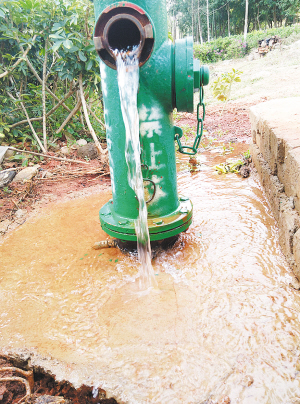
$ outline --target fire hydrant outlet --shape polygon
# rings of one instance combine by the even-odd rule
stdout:
[[[94,41],[96,50],[100,58],[111,68],[116,69],[116,64],[114,52],[116,49],[130,51],[134,50],[137,54],[139,58],[141,66],[148,60],[152,52],[154,43],[154,33],[152,25],[144,10],[131,3],[119,3],[119,4],[107,7],[100,16],[95,26]]]

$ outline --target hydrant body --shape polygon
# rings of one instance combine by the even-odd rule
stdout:
[[[150,240],[160,240],[176,235],[188,228],[192,220],[192,205],[189,198],[178,195],[177,188],[175,146],[174,138],[178,130],[174,125],[172,112],[175,107],[180,111],[193,112],[193,98],[194,88],[200,88],[200,66],[196,63],[196,69],[194,73],[193,46],[191,38],[178,41],[174,45],[168,40],[167,23],[167,15],[165,1],[159,0],[137,0],[133,3],[94,0],[96,23],[94,38],[95,46],[100,58],[100,67],[109,158],[113,198],[100,209],[100,220],[103,230],[110,235],[122,240],[136,240],[134,221],[138,215],[138,203],[135,193],[129,185],[127,175],[128,169],[125,157],[125,146],[126,134],[121,111],[117,75],[112,49],[139,47],[140,72],[138,100],[141,152],[141,164],[144,181],[145,197],[147,204]]]

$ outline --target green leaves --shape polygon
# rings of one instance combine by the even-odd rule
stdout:
[[[2,6],[0,8],[0,18],[5,18],[5,17],[9,10],[6,8]]]
[[[63,41],[63,45],[64,45],[66,49],[71,49],[73,45],[73,42],[69,39],[65,39],[67,40]]]
[[[219,174],[235,173],[239,173],[239,171],[240,167],[244,165],[245,163],[243,160],[239,159],[229,159],[224,163],[222,163],[213,167],[218,173]]]
[[[233,67],[231,72],[224,73],[213,82],[212,86],[213,96],[220,101],[228,101],[230,95],[233,82],[241,82],[240,74],[242,74],[242,71],[236,70]]]
[[[93,60],[90,59],[85,65],[87,71],[90,71],[93,65]]]
[[[52,34],[48,37],[55,40],[57,39],[62,40],[66,39],[65,38],[65,36],[58,34],[60,33],[54,33],[56,34]]]
[[[88,60],[87,59],[83,52],[80,50],[78,53],[80,60],[84,62]]]
[[[92,13],[87,14],[87,7],[91,6],[89,0],[0,0],[0,27],[1,49],[0,73],[7,71],[18,61],[20,62],[10,74],[14,82],[14,86],[9,80],[9,76],[4,77],[0,82],[0,142],[4,140],[10,142],[25,140],[33,145],[35,141],[29,125],[24,122],[11,129],[12,125],[26,120],[26,117],[17,98],[20,96],[30,118],[41,118],[43,112],[42,103],[42,86],[36,75],[42,79],[45,56],[45,44],[48,37],[46,74],[47,80],[46,85],[61,101],[70,89],[70,81],[74,89],[79,73],[83,76],[85,94],[96,99],[99,99],[100,83],[99,67],[93,41],[86,36],[86,29],[92,33],[94,22]],[[72,110],[78,101],[75,92],[56,110],[47,117],[47,136],[55,138],[64,136],[63,132],[55,133],[66,117],[66,109]],[[51,111],[56,103],[50,94],[46,91],[46,112]],[[22,55],[29,45],[32,45],[27,56],[36,73],[34,74],[26,62],[26,58],[22,59]],[[42,133],[41,120],[34,120],[32,124],[38,135]],[[99,134],[104,135],[103,129],[96,121],[92,122]],[[76,136],[84,136],[85,130],[82,128],[74,131]],[[72,124],[78,124],[78,115],[73,118]],[[96,115],[103,114],[100,104]],[[8,97],[7,91],[11,93],[17,100]],[[33,44],[33,36],[37,36]]]

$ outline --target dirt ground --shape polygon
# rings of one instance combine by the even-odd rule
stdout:
[[[0,366],[1,378],[9,378],[12,380],[0,384],[0,404],[37,404],[99,404],[116,404],[117,402],[113,399],[106,399],[105,391],[98,389],[94,390],[93,388],[84,385],[76,390],[69,382],[56,382],[54,376],[42,372],[37,369],[33,371],[28,370],[28,364],[24,361],[18,360],[0,355]],[[28,380],[32,394],[30,397],[24,398],[26,395],[26,390],[25,385],[15,378],[20,377],[20,373],[16,369],[22,370],[23,375],[23,379]],[[1,371],[4,368],[8,370]],[[49,396],[54,397],[51,400]]]
[[[211,82],[221,73],[235,68],[243,71],[241,83],[236,83],[232,90],[232,97],[222,113],[223,104],[214,100],[209,86],[205,88],[206,114],[204,126],[205,130],[199,152],[221,145],[226,148],[238,143],[250,144],[251,138],[251,132],[248,109],[253,105],[275,98],[299,96],[300,80],[300,40],[279,50],[273,51],[263,58],[252,60],[248,58],[221,62],[210,66]],[[24,183],[11,183],[6,187],[0,190],[0,238],[24,223],[31,212],[42,207],[49,202],[67,197],[73,197],[97,185],[99,192],[110,185],[108,166],[99,159],[92,160],[87,164],[68,163],[49,159],[44,161],[38,174],[31,180]],[[25,394],[25,389],[19,381],[8,381],[0,384],[0,403],[6,404],[19,402],[30,403],[36,403],[37,396],[48,395],[64,398],[66,401],[54,401],[62,403],[82,404],[103,403],[115,403],[113,399],[105,399],[105,392],[99,391],[94,398],[92,388],[84,386],[77,390],[67,383],[56,383],[54,377],[35,370],[34,374],[35,382],[32,390],[33,396],[26,401],[20,401]],[[187,138],[192,141],[196,127],[196,114],[181,113],[176,115],[175,123],[183,128]],[[16,366],[15,362],[10,358],[0,357],[0,368]],[[6,377],[17,376],[12,371],[1,373],[0,377]],[[70,157],[78,159],[75,150]],[[25,371],[27,366],[19,364]],[[50,173],[46,178],[45,172]],[[5,165],[1,168],[9,168]]]
[[[210,66],[210,80],[213,81],[218,75],[232,70],[232,68],[242,71],[240,83],[235,83],[232,88],[231,99],[233,100],[232,104],[243,102],[251,104],[257,104],[263,100],[268,100],[276,98],[282,98],[299,96],[300,80],[300,39],[288,45],[282,44],[281,49],[276,49],[271,51],[263,57],[259,57],[258,54],[252,53],[244,58],[235,60],[231,60],[220,62]],[[219,104],[213,97],[209,87],[206,92],[205,99],[209,106]],[[253,56],[255,59],[251,60]]]

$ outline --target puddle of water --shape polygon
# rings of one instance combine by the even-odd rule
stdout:
[[[103,388],[121,402],[138,404],[155,403],[201,403],[210,398],[216,402],[224,395],[229,395],[232,404],[287,404],[300,394],[300,294],[288,286],[291,276],[285,261],[279,249],[276,225],[258,183],[253,179],[243,179],[233,174],[219,176],[209,168],[193,173],[186,170],[179,174],[179,191],[192,199],[194,206],[193,224],[170,250],[158,254],[153,263],[159,289],[138,297],[132,287],[139,268],[136,258],[122,254],[118,249],[92,250],[94,242],[105,237],[98,223],[98,209],[111,197],[107,192],[47,207],[42,216],[34,218],[12,233],[1,245],[0,293],[1,301],[0,328],[0,346],[16,350],[25,347],[45,356],[49,355],[63,364],[63,377],[78,385],[85,383]]]

